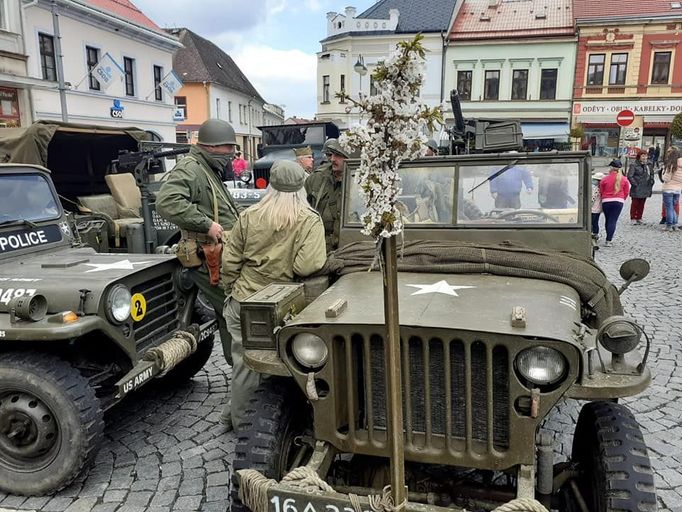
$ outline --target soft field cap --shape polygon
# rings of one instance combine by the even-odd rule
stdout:
[[[309,156],[313,156],[313,152],[310,146],[305,146],[307,147],[299,148],[295,148],[294,151],[296,157]]]
[[[270,180],[270,185],[276,190],[283,192],[298,192],[303,186],[307,175],[303,169],[298,163],[286,160],[276,160],[271,167]]]
[[[598,181],[604,178],[605,176],[605,174],[601,172],[597,172],[592,175],[592,179]]]

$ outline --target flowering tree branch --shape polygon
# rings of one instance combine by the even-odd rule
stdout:
[[[443,124],[441,107],[429,108],[418,96],[424,77],[426,49],[422,45],[423,36],[419,34],[412,40],[398,43],[396,52],[386,61],[378,64],[372,75],[378,94],[356,100],[343,93],[336,95],[352,104],[367,120],[366,125],[357,126],[340,135],[340,143],[350,151],[360,150],[361,163],[355,178],[367,209],[362,216],[363,233],[378,240],[399,234],[403,228],[401,215],[396,205],[397,199],[401,191],[401,180],[398,170],[400,161],[420,157],[427,139],[425,130],[433,131],[437,124]]]

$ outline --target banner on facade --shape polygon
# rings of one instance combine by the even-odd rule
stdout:
[[[100,84],[102,90],[107,90],[111,84],[117,81],[120,81],[125,74],[123,68],[112,58],[108,52],[106,52],[94,68],[90,71]]]
[[[170,71],[163,79],[161,83],[162,88],[171,96],[175,96],[175,94],[183,87],[183,83],[174,71]]]
[[[675,115],[682,112],[682,100],[655,100],[644,99],[640,100],[604,101],[575,101],[573,105],[573,116],[612,116],[614,124],[617,114],[624,110],[630,110],[636,115]]]

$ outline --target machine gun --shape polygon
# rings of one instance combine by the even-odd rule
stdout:
[[[153,195],[150,190],[150,175],[164,173],[165,169],[164,158],[188,153],[191,146],[184,144],[178,144],[176,148],[167,150],[159,150],[158,145],[167,147],[172,144],[157,143],[155,148],[149,148],[146,142],[144,147],[139,151],[119,151],[118,158],[112,162],[112,173],[118,173],[129,172],[133,174],[137,185],[140,191],[144,234],[144,253],[153,253],[157,242],[154,230]]]
[[[462,112],[458,91],[454,89],[449,93],[454,117],[454,126],[447,130],[450,140],[450,153],[454,154],[471,153],[469,152],[481,153],[502,152],[507,151],[522,150],[523,145],[522,141],[523,137],[520,121],[516,120],[482,119],[465,119]]]

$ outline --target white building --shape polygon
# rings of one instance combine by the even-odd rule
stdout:
[[[356,98],[360,94],[373,94],[371,75],[376,65],[391,54],[399,41],[412,39],[418,32],[424,35],[423,45],[427,48],[425,81],[419,96],[432,107],[439,104],[446,98],[442,86],[444,82],[443,48],[456,14],[457,0],[430,0],[427,6],[412,0],[381,0],[358,16],[355,7],[346,7],[344,13],[327,12],[327,38],[321,41],[322,50],[317,54],[317,120],[334,121],[342,129],[359,122],[358,113],[348,113],[350,105],[335,96],[342,91]]]
[[[175,141],[174,99],[160,87],[161,81],[172,68],[173,53],[182,46],[177,39],[163,31],[128,0],[56,0],[66,92],[67,117],[69,122],[116,126],[133,126],[153,132],[162,140]],[[51,1],[37,0],[24,8],[24,32],[29,77],[41,80],[46,87],[33,88],[33,119],[60,121],[63,119],[58,88],[57,63],[58,56]],[[122,69],[121,77],[105,91],[101,84],[88,73],[107,52]]]
[[[264,125],[267,126],[275,125],[279,125],[284,123],[284,108],[278,105],[270,104],[265,103],[264,108]]]

